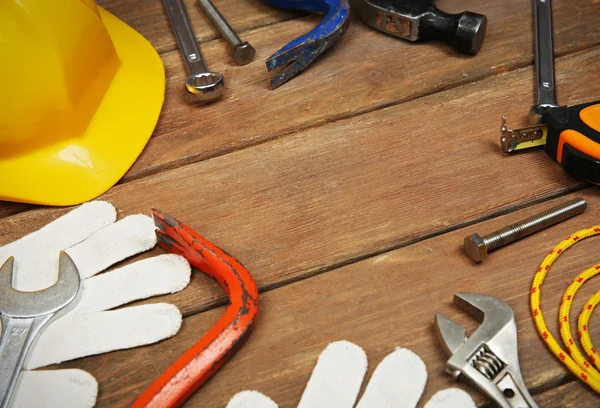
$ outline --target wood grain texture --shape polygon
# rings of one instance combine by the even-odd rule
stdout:
[[[422,403],[442,387],[456,386],[443,371],[444,358],[432,331],[433,314],[438,310],[472,329],[477,325],[450,304],[456,291],[478,291],[502,298],[513,306],[518,317],[522,371],[541,407],[588,407],[600,405],[599,398],[575,380],[545,349],[529,317],[528,294],[532,275],[545,253],[565,235],[597,222],[598,190],[590,187],[581,193],[591,204],[584,215],[495,252],[483,265],[473,266],[460,249],[464,236],[473,232],[485,233],[552,206],[559,200],[550,200],[586,185],[569,177],[539,149],[508,157],[498,151],[499,115],[506,112],[511,128],[526,124],[526,114],[534,99],[533,49],[530,5],[518,0],[483,3],[477,0],[440,0],[439,7],[452,13],[467,9],[489,15],[490,24],[483,50],[476,58],[460,56],[443,44],[407,44],[366,28],[355,16],[343,40],[302,75],[275,91],[269,91],[264,59],[287,42],[315,26],[320,17],[270,8],[259,1],[215,0],[216,6],[258,51],[255,62],[243,67],[233,66],[227,47],[190,0],[185,0],[210,67],[225,74],[230,89],[222,102],[201,106],[185,100],[183,64],[160,2],[101,0],[101,4],[144,34],[161,53],[167,72],[166,102],[154,136],[123,182],[101,197],[116,205],[120,217],[156,207],[176,217],[234,255],[251,271],[263,292],[261,316],[255,331],[238,355],[188,402],[189,407],[222,407],[234,393],[252,387],[270,396],[283,407],[295,407],[318,355],[328,342],[340,339],[352,340],[367,350],[371,373],[377,363],[396,346],[410,347],[426,361],[430,378]],[[180,335],[156,345],[87,358],[60,366],[86,368],[100,380],[99,406],[127,406],[160,373],[219,319],[226,298],[216,283],[196,272],[188,289],[178,294],[150,300],[174,302],[186,316]],[[600,93],[599,2],[554,0],[554,14],[559,104],[572,104],[596,99]],[[555,316],[560,295],[575,274],[597,261],[598,237],[575,246],[557,262],[544,289],[543,304],[547,317]],[[0,203],[0,246],[37,229],[70,210]],[[592,282],[581,291],[574,311],[595,288]],[[600,317],[594,316],[591,326],[596,338],[600,332]],[[486,401],[471,389],[465,387],[482,407]],[[141,257],[163,253],[158,248]]]
[[[225,153],[303,129],[378,109],[531,64],[533,57],[532,31],[523,29],[523,21],[530,21],[532,11],[519,0],[483,3],[473,0],[464,2],[464,8],[476,9],[488,15],[490,21],[484,47],[476,58],[460,55],[444,44],[428,43],[417,45],[395,39],[368,28],[355,18],[347,32],[337,44],[302,74],[275,91],[268,89],[270,75],[264,68],[264,60],[288,41],[310,30],[317,23],[314,17],[291,21],[255,30],[246,37],[257,49],[256,61],[243,67],[231,66],[225,48],[216,43],[207,43],[204,52],[213,69],[226,75],[229,92],[220,102],[202,106],[192,103],[183,88],[186,74],[178,52],[163,54],[167,73],[167,87],[164,110],[153,138],[124,180],[134,179],[143,175]],[[600,23],[594,16],[600,12],[600,4],[581,0],[576,4],[572,1],[555,1],[556,39],[556,52],[560,55],[599,44],[594,27],[600,28]],[[534,99],[533,79],[512,89],[514,96],[509,104],[523,103],[515,112],[527,112]],[[560,97],[564,97],[564,87],[559,78]]]
[[[415,240],[561,193],[584,185],[570,177],[542,151],[531,151],[508,157],[501,153],[498,144],[499,113],[504,112],[516,118],[522,117],[518,109],[519,91],[532,79],[532,70],[527,68],[419,99],[412,102],[311,129],[268,143],[117,186],[101,198],[111,201],[123,214],[146,213],[154,207],[173,215],[237,257],[251,271],[261,288],[276,286],[326,270],[352,260],[405,245]],[[557,62],[568,102],[593,93],[600,94],[600,49],[594,49]],[[12,241],[42,223],[54,210],[43,210],[22,214],[0,221],[0,244]],[[223,300],[223,295],[216,285],[202,285],[201,278],[194,287],[197,291],[179,295],[177,302],[187,314],[203,310],[206,306]],[[591,78],[585,90],[579,85],[581,77]],[[422,121],[423,112],[435,120]]]
[[[567,408],[591,408],[599,406],[600,402],[597,395],[590,389],[582,386],[575,380],[564,385],[550,390],[536,396],[536,401],[540,407],[553,406],[551,405]]]
[[[178,46],[173,32],[171,28],[161,0],[146,1],[142,0],[99,0],[97,3],[121,19],[139,32],[152,43],[159,53],[175,50]],[[291,11],[269,6],[259,0],[213,0],[214,4],[232,27],[241,37],[245,36],[246,31],[306,15],[302,12]],[[197,38],[202,43],[210,40],[219,39],[217,42],[227,47],[210,21],[202,12],[195,0],[184,0],[185,5]],[[227,63],[233,63],[229,59]]]
[[[477,324],[451,304],[454,292],[469,291],[491,294],[509,303],[515,312],[519,331],[519,349],[522,371],[527,385],[537,394],[568,381],[572,377],[546,349],[532,322],[528,305],[531,280],[544,255],[564,237],[597,221],[597,209],[600,205],[600,197],[595,189],[579,195],[589,200],[589,208],[584,214],[494,252],[486,262],[475,266],[462,252],[462,238],[473,232],[485,233],[544,210],[572,197],[561,198],[361,261],[312,278],[282,287],[261,295],[261,312],[256,328],[246,344],[225,367],[190,399],[186,407],[223,407],[232,395],[245,389],[256,389],[270,396],[283,407],[293,407],[298,401],[319,353],[331,341],[346,339],[362,346],[366,351],[370,362],[368,378],[379,361],[397,346],[406,347],[416,352],[426,363],[429,376],[423,402],[441,388],[457,385],[444,371],[445,358],[437,342],[432,325],[435,312],[441,312],[467,328],[469,335]],[[84,359],[66,366],[87,369],[101,381],[100,406],[125,406],[182,352],[193,344],[223,313],[224,307],[186,318],[181,331],[176,337],[153,346]],[[600,261],[596,252],[600,239],[596,237],[577,244],[560,258],[550,271],[543,289],[542,302],[549,326],[558,336],[556,322],[560,297],[570,281],[581,270]],[[588,296],[595,292],[597,285],[589,283],[575,299],[573,311],[579,310]],[[595,315],[590,325],[593,339],[600,335],[600,317]],[[566,396],[540,405],[546,407],[563,407],[562,402],[573,398]],[[483,405],[484,399],[471,389],[463,386]],[[576,387],[588,401],[582,385]]]
[[[533,57],[532,31],[524,29],[523,21],[531,21],[531,10],[519,0],[482,3],[476,0],[458,1],[443,2],[444,9],[453,10],[471,9],[487,14],[490,21],[483,51],[475,58],[459,55],[443,44],[429,43],[417,45],[397,40],[368,28],[355,18],[351,27],[338,44],[300,76],[276,91],[268,89],[270,75],[264,67],[264,60],[288,41],[310,30],[319,20],[317,15],[262,27],[248,33],[247,38],[258,50],[255,62],[242,67],[232,66],[226,45],[220,40],[204,44],[203,51],[212,69],[224,73],[230,90],[222,101],[202,106],[190,102],[183,85],[186,76],[179,51],[173,50],[162,55],[167,73],[167,87],[163,111],[153,137],[140,157],[122,181],[131,180],[287,135],[299,130],[358,115],[531,64]],[[595,17],[600,10],[600,3],[582,0],[570,1],[562,0],[554,3],[557,56],[598,45],[595,27],[600,24]],[[120,2],[116,0],[105,5],[118,15],[122,16],[145,35],[160,49],[158,41],[167,35],[160,32],[153,36],[155,20],[162,20],[163,29],[168,31],[169,27],[160,2]],[[507,95],[502,111],[522,119],[534,100],[533,76],[510,87],[512,95]],[[558,82],[560,103],[579,101],[577,95],[567,94],[561,75],[565,74],[559,67]],[[582,96],[587,96],[578,76],[577,81]],[[0,204],[0,217],[15,212],[2,209]],[[493,123],[500,112],[495,112],[488,120]],[[239,6],[243,11],[249,4],[242,2]],[[190,1],[187,8],[198,9]],[[150,24],[146,31],[142,22]]]

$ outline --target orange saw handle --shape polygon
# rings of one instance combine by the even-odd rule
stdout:
[[[217,280],[229,297],[230,303],[225,313],[217,323],[195,344],[181,356],[157,379],[144,392],[133,404],[132,408],[151,407],[170,408],[179,407],[202,385],[233,355],[250,333],[254,325],[258,311],[258,292],[257,287],[251,275],[237,260],[197,233],[172,217],[157,210],[153,210],[153,218],[158,229],[157,234],[159,246],[168,252],[184,256],[191,265]]]

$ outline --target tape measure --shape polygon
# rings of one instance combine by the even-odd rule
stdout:
[[[581,104],[570,107],[556,105],[552,27],[551,0],[535,0],[537,91],[538,101],[531,109],[530,118],[533,126],[511,130],[506,126],[506,117],[502,115],[501,136],[501,144],[504,152],[509,153],[519,150],[543,145],[547,153],[565,168],[570,174],[596,184],[600,184],[600,101]]]

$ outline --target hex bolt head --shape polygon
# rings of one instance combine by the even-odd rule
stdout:
[[[238,44],[234,47],[233,51],[232,56],[237,65],[244,65],[250,63],[253,59],[255,55],[255,50],[249,43],[244,41],[244,42]]]
[[[472,261],[478,263],[487,258],[489,252],[513,242],[526,236],[563,221],[574,216],[582,213],[586,208],[587,204],[585,200],[581,199],[573,199],[563,204],[521,221],[482,237],[477,234],[470,235],[464,239],[464,248],[466,253]]]
[[[467,255],[470,259],[477,263],[481,262],[483,259],[487,258],[488,254],[487,247],[485,243],[481,237],[476,233],[470,236],[469,236],[464,239],[464,248]]]

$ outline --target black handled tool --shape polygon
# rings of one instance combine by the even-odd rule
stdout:
[[[534,14],[536,30],[536,50],[537,102],[531,109],[529,116],[532,126],[524,128],[511,130],[506,126],[506,118],[502,116],[501,137],[501,144],[504,151],[508,153],[525,148],[543,145],[548,154],[557,161],[571,174],[596,184],[600,184],[600,101],[570,106],[559,106],[556,101],[551,0],[534,0]]]
[[[350,0],[351,8],[367,25],[391,35],[410,41],[417,41],[431,39],[443,40],[451,44],[456,49],[462,52],[473,55],[477,54],[483,44],[487,23],[487,16],[467,11],[456,14],[445,13],[435,6],[435,0]]]

